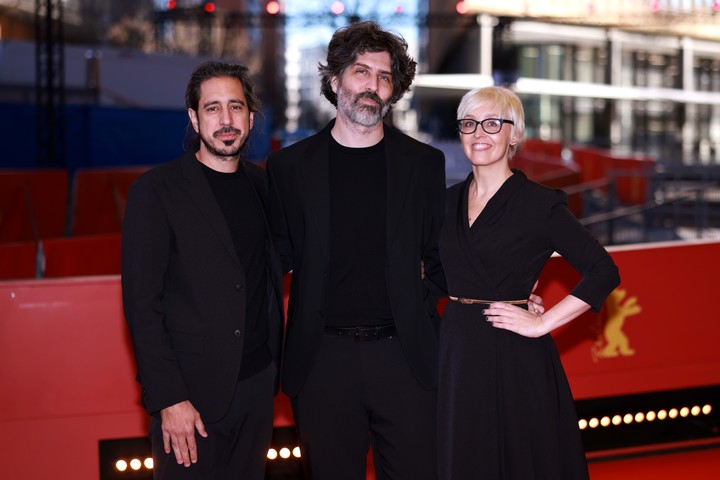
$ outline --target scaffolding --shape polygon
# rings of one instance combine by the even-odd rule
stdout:
[[[35,46],[36,90],[36,163],[38,167],[63,167],[65,163],[65,78],[63,0],[35,0],[35,28],[36,42]]]

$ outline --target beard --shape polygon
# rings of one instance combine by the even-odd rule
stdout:
[[[242,135],[240,131],[231,127],[225,127],[213,133],[211,138],[205,135],[198,125],[198,134],[202,143],[208,151],[208,152],[217,157],[238,157],[244,144],[242,143],[236,145],[237,139],[228,141],[220,141],[220,146],[212,142],[216,142],[215,137],[220,134],[230,133],[234,133],[241,137]]]
[[[353,123],[367,127],[372,127],[379,124],[390,109],[390,102],[383,102],[381,98],[375,93],[371,92],[364,92],[353,96],[352,92],[346,91],[339,83],[338,88],[337,97],[338,109],[344,113]],[[371,105],[358,103],[365,98],[371,99],[378,105]]]

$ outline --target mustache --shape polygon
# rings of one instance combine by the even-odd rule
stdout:
[[[364,92],[357,95],[356,94],[355,100],[356,102],[361,99],[366,98],[370,99],[374,101],[380,105],[381,107],[384,106],[384,103],[380,97],[376,93],[370,92]]]
[[[226,126],[217,131],[213,133],[214,138],[215,137],[219,135],[230,133],[234,133],[240,136],[241,132],[241,131],[232,127],[228,126]]]

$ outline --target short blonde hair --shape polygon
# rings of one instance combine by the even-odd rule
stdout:
[[[515,125],[508,125],[513,129],[514,137],[508,152],[509,158],[513,157],[524,139],[525,129],[524,111],[521,101],[517,95],[506,87],[490,86],[471,90],[462,97],[457,110],[457,120],[465,118],[468,113],[483,106],[488,105],[498,109],[502,118],[512,120]]]

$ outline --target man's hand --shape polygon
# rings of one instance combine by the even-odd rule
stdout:
[[[195,428],[202,437],[207,437],[204,425],[197,410],[193,406],[190,402],[186,400],[161,410],[161,424],[163,435],[164,451],[168,454],[173,451],[178,464],[184,464],[185,467],[189,467],[193,463],[197,463],[197,447],[195,439]]]

